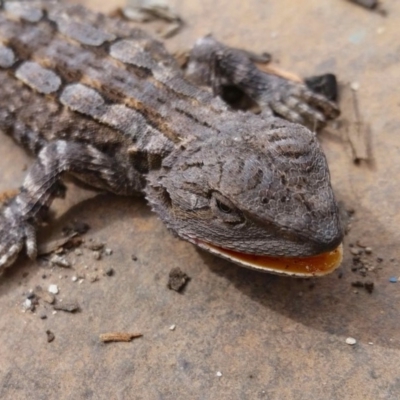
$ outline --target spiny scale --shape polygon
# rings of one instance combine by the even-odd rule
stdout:
[[[174,60],[165,50],[162,45],[149,37],[142,31],[76,6],[62,7],[55,5],[47,5],[42,9],[10,2],[4,4],[4,11],[0,13],[0,84],[5,95],[0,101],[0,109],[8,111],[9,118],[20,123],[19,127],[0,127],[22,132],[10,132],[15,136],[45,135],[45,141],[68,137],[91,142],[90,136],[96,130],[100,143],[108,144],[117,134],[119,142],[132,149],[132,144],[140,152],[155,154],[168,152],[173,145],[188,137],[188,125],[192,136],[205,135],[207,130],[216,131],[214,120],[227,111],[225,106],[209,92],[198,88],[184,80]],[[15,77],[16,81],[9,80],[10,73]],[[36,92],[46,96],[37,96]]]

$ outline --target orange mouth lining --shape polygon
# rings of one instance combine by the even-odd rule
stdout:
[[[247,254],[225,249],[202,241],[197,241],[198,246],[231,261],[243,266],[266,272],[303,277],[322,276],[330,273],[340,265],[343,257],[343,247],[341,243],[335,250],[315,256],[307,257],[280,257],[262,256]]]

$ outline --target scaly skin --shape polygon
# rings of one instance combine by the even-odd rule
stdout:
[[[339,114],[336,106],[323,97],[311,92],[304,85],[259,72],[245,53],[225,46],[208,37],[198,42],[193,51],[188,73],[193,79],[204,74],[217,93],[223,84],[234,84],[259,103],[263,110],[261,115],[229,109],[218,97],[186,80],[174,60],[161,45],[127,22],[92,13],[82,8],[36,3],[30,6],[9,2],[0,13],[0,128],[37,157],[18,194],[4,206],[0,215],[0,272],[12,264],[24,246],[32,259],[36,254],[36,230],[54,198],[64,194],[63,177],[69,174],[95,187],[122,195],[144,194],[154,210],[174,234],[193,243],[206,242],[222,248],[256,255],[289,256],[309,256],[332,250],[338,246],[343,236],[336,202],[332,191],[327,163],[314,134],[305,127],[279,118],[273,112],[298,123],[313,120],[322,122]],[[213,68],[207,74],[207,65]]]

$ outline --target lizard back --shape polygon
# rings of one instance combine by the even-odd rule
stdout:
[[[185,80],[174,59],[167,52],[162,44],[150,38],[146,33],[123,22],[91,12],[79,6],[42,5],[37,7],[29,6],[22,7],[20,3],[5,3],[0,14],[0,84],[4,95],[0,101],[0,127],[36,153],[46,141],[66,138],[98,145],[103,151],[118,146],[122,148],[160,155],[167,153],[176,145],[189,136],[197,137],[216,133],[221,114],[229,112],[220,100],[214,98],[211,92],[198,88]]]

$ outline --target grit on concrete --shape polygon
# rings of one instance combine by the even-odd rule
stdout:
[[[400,142],[400,55],[399,34],[400,2],[393,0],[382,1],[389,14],[386,18],[343,0],[264,1],[212,0],[193,1],[173,0],[172,4],[186,22],[183,31],[167,43],[171,50],[187,48],[200,36],[212,31],[222,42],[260,52],[269,50],[282,67],[306,76],[333,71],[342,83],[358,82],[357,94],[362,117],[370,126],[371,162],[354,165],[350,147],[343,132],[321,133],[321,140],[329,161],[336,196],[355,212],[352,227],[345,241],[345,260],[339,272],[313,282],[274,276],[247,270],[198,251],[191,245],[172,237],[143,200],[100,195],[94,198],[85,191],[72,187],[65,201],[56,201],[54,207],[58,219],[53,226],[56,238],[60,228],[75,219],[87,222],[91,228],[84,238],[106,242],[113,254],[96,261],[87,251],[80,257],[73,253],[66,258],[76,260],[73,268],[100,275],[97,282],[70,280],[78,272],[22,258],[0,281],[0,399],[292,399],[400,399],[400,283],[389,283],[389,277],[399,277],[400,248],[399,156]],[[0,159],[0,191],[19,186],[31,160],[7,137],[1,134]],[[38,285],[47,288],[49,284],[57,284],[60,292],[56,297],[66,302],[77,301],[81,309],[79,313],[52,312],[52,308],[41,301],[35,313],[20,311],[28,290]],[[361,240],[373,249],[370,265],[378,267],[367,275],[375,284],[374,293],[352,287],[351,282],[364,279],[354,272],[349,244]],[[192,278],[183,295],[167,289],[168,271],[179,266]],[[100,343],[98,334],[115,331],[143,333],[143,337],[128,343]],[[111,278],[101,273],[110,266],[116,272]],[[55,340],[48,344],[46,329],[54,333]],[[345,344],[348,337],[357,339],[356,345]],[[343,118],[349,117],[351,109],[344,108]],[[115,4],[107,4],[102,11],[113,9]],[[99,10],[94,0],[86,3]]]

